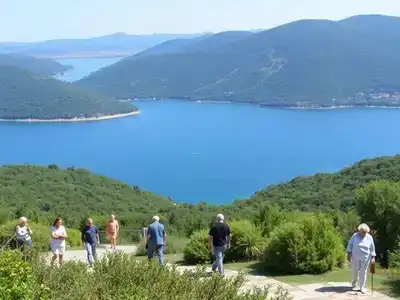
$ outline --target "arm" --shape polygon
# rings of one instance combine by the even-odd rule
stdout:
[[[51,238],[55,239],[59,239],[60,238],[58,234],[55,233],[56,229],[52,227],[51,230]]]
[[[85,240],[84,235],[85,228],[84,227],[81,231],[81,240],[82,244],[85,244]]]
[[[120,222],[116,221],[116,231],[118,234],[119,230],[119,223]]]
[[[20,236],[24,235],[22,233],[22,232],[21,228],[18,224],[15,229],[17,237]]]
[[[100,244],[100,238],[98,229],[96,227],[96,232],[97,244]]]
[[[212,247],[213,241],[214,232],[214,228],[213,226],[210,230],[208,240],[208,246],[211,250]]]
[[[353,251],[354,237],[356,235],[353,235],[349,241],[348,244],[346,251],[347,253],[347,259],[350,263],[351,262],[352,252]]]
[[[232,235],[230,228],[231,227],[228,227],[228,231],[227,242],[227,247],[230,248],[230,246]]]
[[[375,248],[373,237],[371,235],[371,245],[370,249],[371,253],[371,264],[374,264],[375,262],[376,253]]]
[[[68,237],[65,227],[64,228],[64,232],[63,230],[62,236],[64,239]]]

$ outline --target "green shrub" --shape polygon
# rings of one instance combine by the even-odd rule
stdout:
[[[172,235],[168,235],[166,239],[166,245],[164,251],[165,254],[174,254],[183,253],[184,248],[189,240],[186,238],[180,237]],[[143,238],[139,243],[137,247],[137,250],[136,255],[138,256],[142,256],[146,255],[146,251],[145,246],[146,242]]]
[[[250,221],[244,220],[240,221],[233,221],[229,224],[232,233],[231,246],[226,252],[225,261],[228,262],[247,261],[261,259],[264,249],[266,245],[266,241],[262,235],[262,230],[254,225]]]
[[[34,279],[32,269],[27,262],[22,259],[22,256],[20,251],[7,250],[0,253],[0,299],[5,300],[12,300],[16,299],[21,300],[29,300],[33,299],[34,285],[33,287]]]
[[[391,269],[396,269],[400,270],[400,251],[398,250],[393,251],[389,252],[388,263],[388,267]]]
[[[283,224],[273,231],[264,254],[264,262],[266,269],[283,273],[299,274],[304,273],[320,274],[329,271],[343,263],[343,257],[344,249],[340,235],[336,231],[332,224],[332,220],[322,215],[301,217],[297,222],[291,222]]]
[[[37,250],[46,251],[49,249],[50,233],[50,226],[34,223],[28,223],[33,232],[32,236],[33,248]],[[3,245],[8,242],[15,232],[15,228],[19,221],[15,220],[0,226],[0,245]],[[79,231],[74,229],[67,229],[68,237],[66,241],[68,246],[74,247],[79,246],[81,242],[81,235]],[[12,239],[10,245],[11,246],[15,246],[15,239]]]
[[[210,251],[207,246],[208,244],[209,230],[201,230],[193,233],[190,238],[184,249],[184,261],[189,264],[207,263],[211,261]]]
[[[273,295],[266,289],[256,289],[247,293],[238,293],[245,282],[244,276],[240,274],[237,278],[225,279],[218,275],[207,277],[204,269],[199,269],[194,272],[186,272],[182,274],[174,267],[160,268],[156,262],[137,262],[133,256],[119,253],[112,253],[101,258],[95,265],[91,273],[87,273],[85,264],[71,261],[57,268],[52,268],[44,264],[36,264],[34,268],[35,278],[37,278],[37,285],[46,286],[45,290],[35,294],[36,298],[66,300],[107,300],[111,299],[126,300],[143,300],[147,299],[168,300],[174,299],[219,300],[223,299],[238,300],[263,300],[267,298],[273,300],[290,300],[286,291],[280,290]]]

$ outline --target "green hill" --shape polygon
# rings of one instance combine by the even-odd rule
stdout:
[[[108,98],[85,90],[72,84],[41,76],[18,68],[6,66],[0,66],[0,119],[65,119],[89,117],[97,117],[122,113],[129,113],[138,109],[131,103],[108,99]]]
[[[70,226],[76,227],[84,216],[98,214],[103,214],[107,216],[113,213],[118,215],[131,216],[133,222],[140,214],[147,214],[147,221],[158,210],[169,207],[173,207],[173,203],[166,198],[141,190],[137,187],[133,187],[118,181],[101,176],[95,175],[84,169],[78,169],[70,168],[63,171],[54,165],[46,167],[27,165],[0,166],[0,209],[3,219],[8,218],[12,219],[21,215],[26,215],[37,221],[45,219],[50,221],[58,215],[62,216]]]
[[[178,97],[205,100],[250,102],[270,106],[327,106],[350,105],[400,105],[400,79],[397,75],[397,70],[400,66],[400,39],[392,33],[400,29],[400,17],[372,16],[358,16],[337,22],[325,20],[302,20],[260,32],[243,34],[227,33],[214,35],[203,38],[200,43],[190,43],[156,55],[135,56],[102,69],[79,81],[81,85],[98,89],[115,97],[161,98]]]
[[[103,219],[111,213],[117,214],[123,227],[134,229],[147,224],[154,214],[160,215],[169,232],[188,236],[195,230],[207,227],[216,214],[221,212],[229,218],[252,218],[265,204],[278,205],[286,210],[310,212],[314,211],[345,212],[354,208],[355,190],[373,181],[381,180],[400,181],[400,156],[363,160],[336,173],[328,174],[317,174],[313,176],[296,178],[288,182],[270,186],[256,193],[249,199],[222,206],[215,206],[204,203],[197,204],[173,203],[171,199],[157,195],[106,177],[93,174],[86,170],[70,168],[63,170],[54,165],[46,167],[28,165],[20,166],[0,166],[0,223],[25,215],[34,221],[49,222],[57,215],[61,215],[71,227],[78,228],[83,218],[91,216],[97,219]]]
[[[54,60],[45,58],[38,58],[27,56],[20,55],[16,54],[0,54],[0,66],[7,66],[16,67],[44,76],[52,76],[63,73],[67,71],[73,67],[71,66],[66,66]]]
[[[262,190],[255,193],[245,204],[256,207],[267,203],[272,204],[276,204],[286,209],[308,211],[321,210],[325,211],[334,210],[338,210],[347,211],[355,206],[355,190],[360,187],[366,186],[369,182],[381,180],[387,180],[396,182],[400,182],[400,156],[395,156],[391,157],[382,157],[363,160],[350,167],[345,168],[336,173],[326,174],[322,173],[307,177],[297,177],[290,181],[276,185],[272,185]]]

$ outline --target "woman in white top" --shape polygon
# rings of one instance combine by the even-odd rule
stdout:
[[[65,228],[62,224],[63,224],[61,217],[57,217],[51,227],[51,238],[50,245],[53,256],[51,261],[52,265],[57,259],[58,258],[60,266],[62,264],[63,260],[63,255],[65,251],[66,244],[65,240],[67,237],[66,229]]]
[[[358,232],[354,234],[349,241],[347,249],[347,258],[350,263],[351,261],[352,277],[352,285],[355,290],[357,284],[358,278],[361,293],[365,294],[366,290],[365,286],[368,270],[369,265],[375,263],[375,259],[376,255],[374,242],[373,237],[369,234],[370,228],[364,223],[358,226]]]
[[[26,217],[22,217],[18,220],[20,221],[19,225],[17,225],[15,231],[16,231],[16,235],[17,243],[18,248],[31,247],[32,245],[32,238],[31,240],[32,231],[29,227],[28,225],[28,221]]]

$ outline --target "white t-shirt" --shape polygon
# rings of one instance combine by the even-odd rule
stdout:
[[[65,247],[66,241],[65,243],[65,239],[53,239],[51,236],[51,240],[50,243],[52,248]],[[59,234],[66,233],[66,231],[65,227],[61,225],[59,228],[54,227],[56,226],[51,226],[51,235],[52,233]]]
[[[347,251],[352,253],[352,259],[362,261],[369,261],[371,258],[371,256],[376,257],[375,248],[373,237],[369,234],[367,233],[363,238],[359,233],[355,233],[351,238],[348,244]]]
[[[28,228],[27,226],[23,226],[17,225],[16,228],[16,233],[17,239],[22,240],[28,241],[31,240],[31,232]]]

